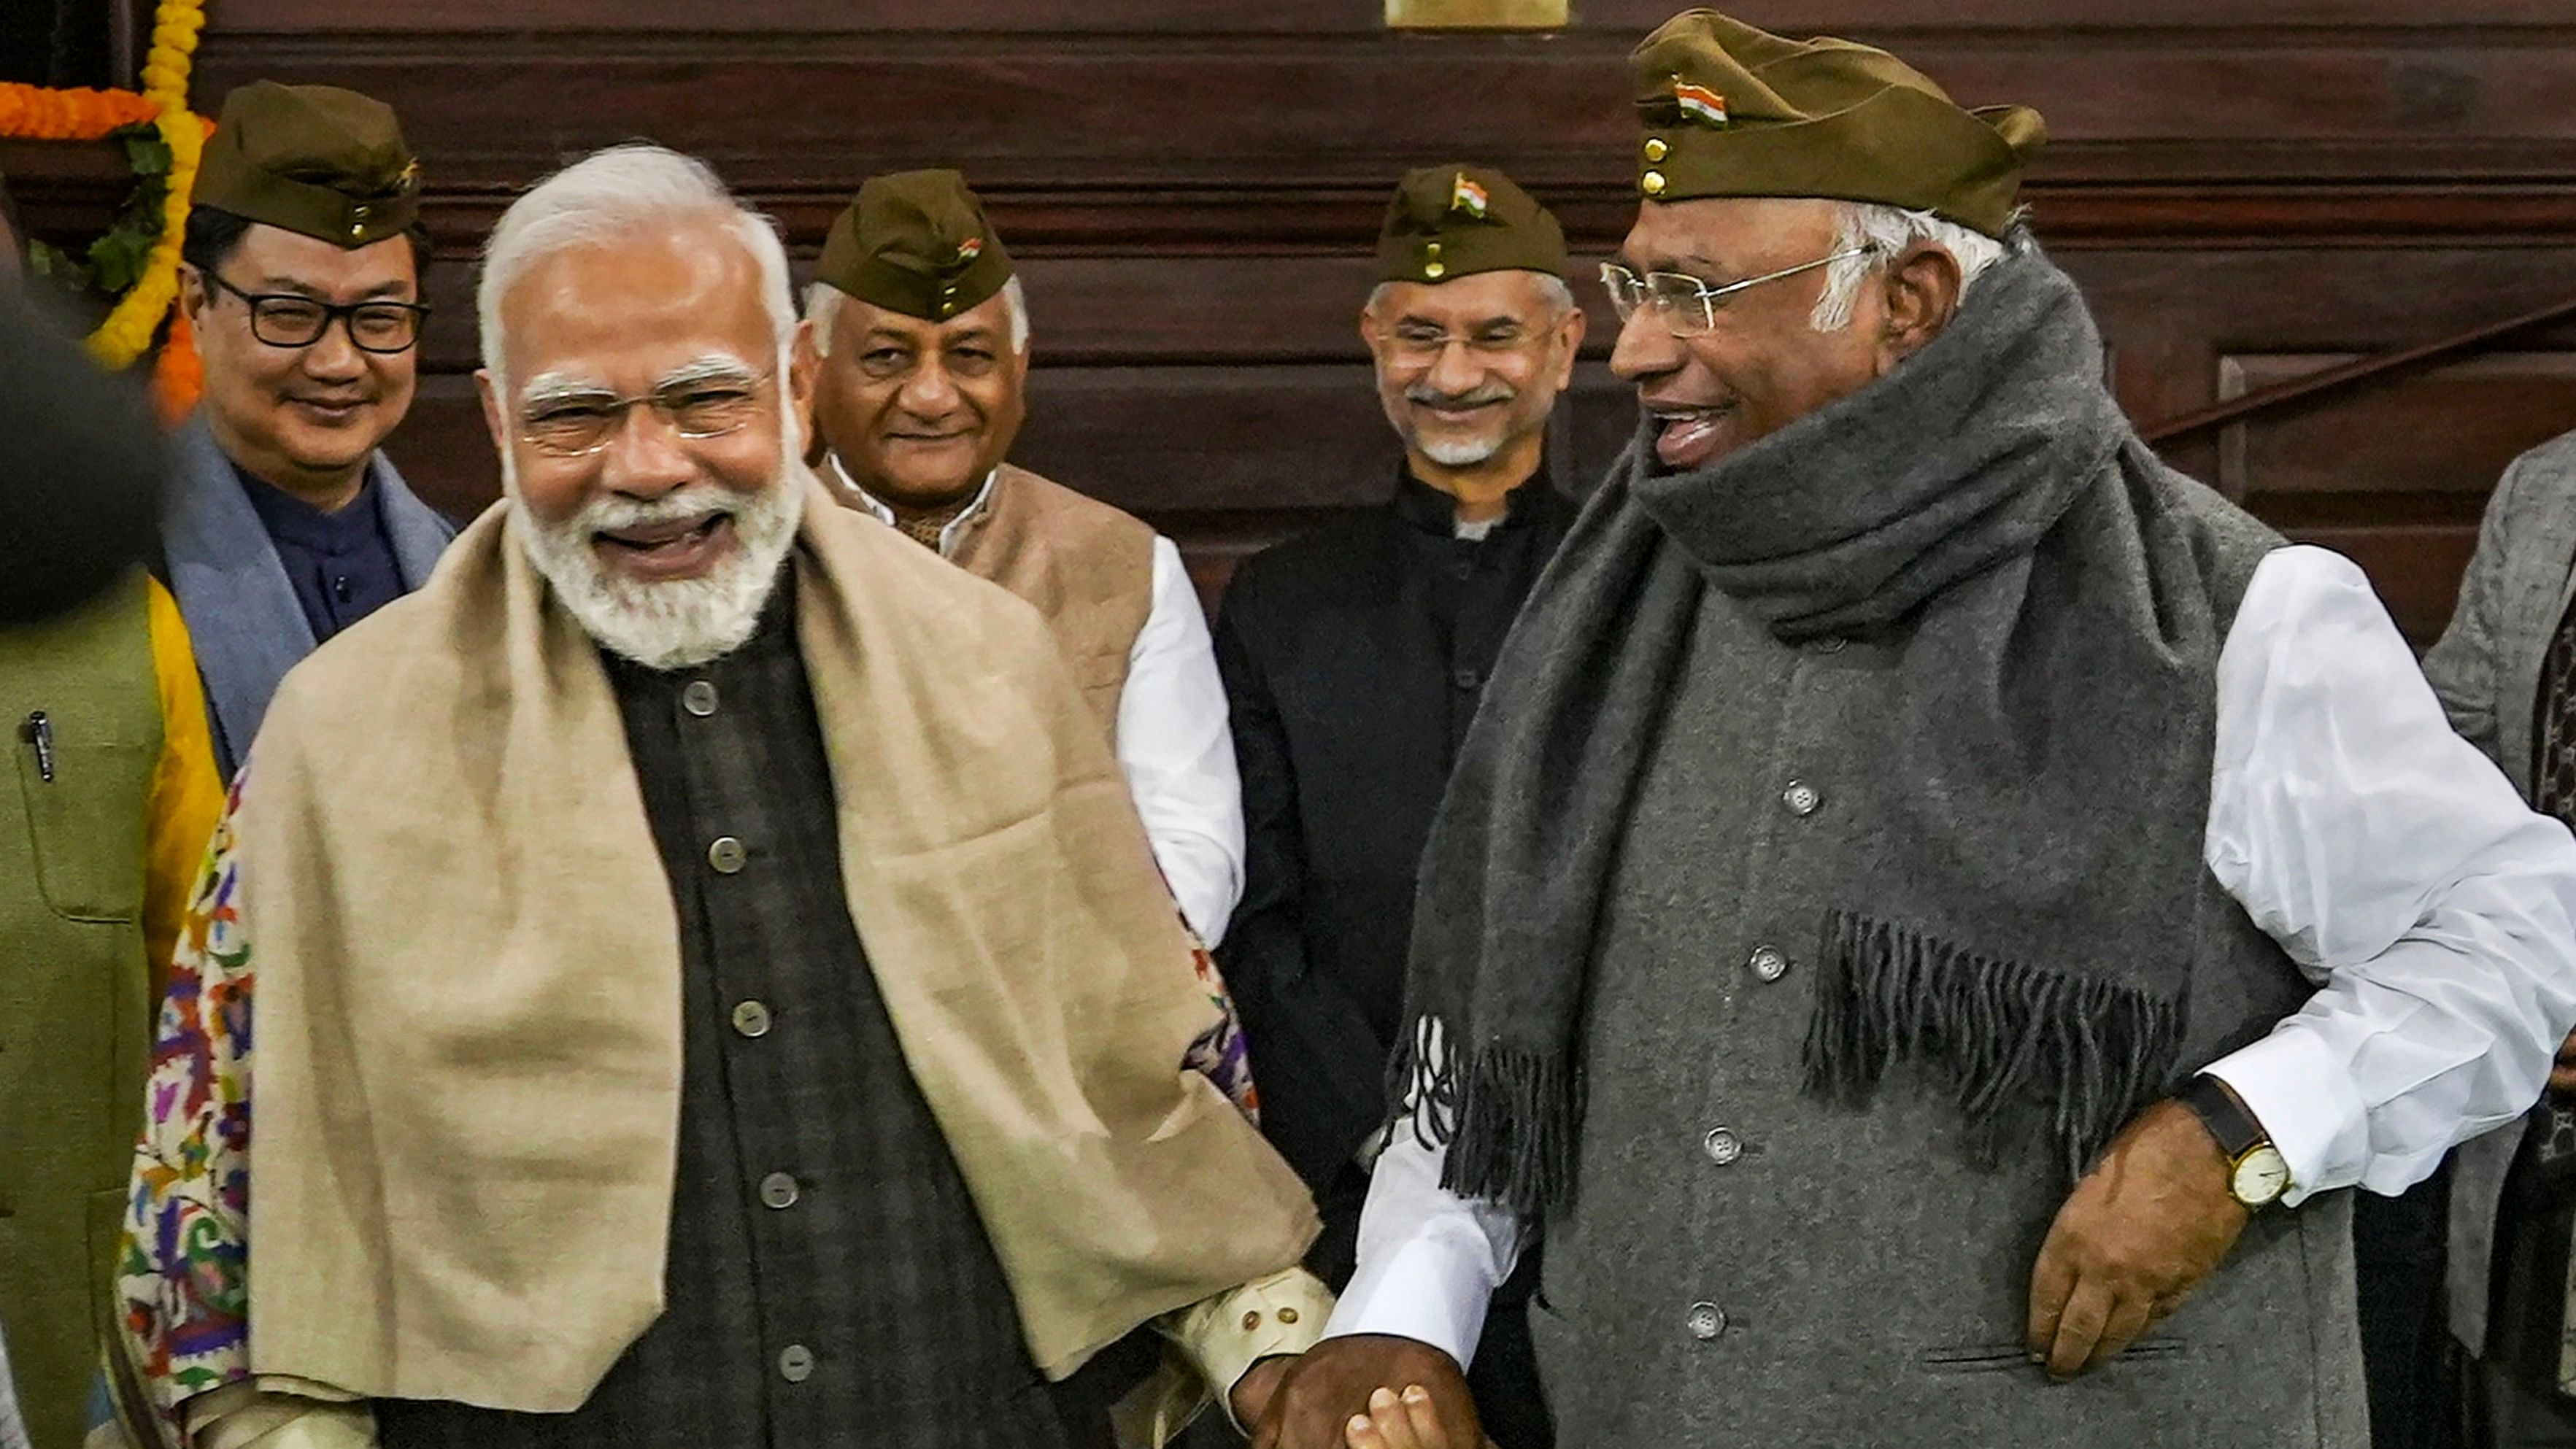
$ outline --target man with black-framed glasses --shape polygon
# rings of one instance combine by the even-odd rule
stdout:
[[[424,582],[455,529],[411,492],[379,446],[405,416],[414,394],[428,241],[418,222],[418,171],[390,108],[338,87],[256,83],[234,90],[207,145],[184,235],[181,304],[204,362],[204,401],[177,439],[178,467],[164,512],[163,543],[171,584],[192,631],[212,716],[218,762],[227,778],[237,769],[283,674],[321,642]]]

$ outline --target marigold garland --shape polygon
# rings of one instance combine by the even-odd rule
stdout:
[[[172,309],[169,332],[157,358],[151,380],[151,393],[163,421],[175,424],[192,410],[203,391],[204,375],[202,361],[194,347],[192,330],[184,310]]]
[[[160,0],[142,76],[143,92],[81,88],[54,89],[0,82],[0,136],[61,140],[100,140],[121,127],[150,122],[172,155],[163,200],[163,229],[144,271],[85,342],[93,357],[112,370],[130,366],[148,350],[165,317],[172,317],[185,221],[203,146],[213,124],[188,110],[187,87],[198,38],[205,25],[204,0]],[[192,405],[201,377],[183,319],[174,318],[170,339],[155,375],[155,389],[166,411],[176,404]]]
[[[53,89],[13,82],[0,82],[0,136],[44,140],[97,140],[120,127],[154,120],[160,108],[138,92],[84,88]]]
[[[189,112],[186,91],[194,53],[205,19],[202,0],[162,0],[157,9],[152,43],[143,68],[143,97],[156,107],[155,124],[171,153],[172,163],[164,194],[164,232],[144,273],[87,341],[91,353],[109,368],[124,369],[150,347],[152,336],[178,296],[177,277],[186,216],[207,130],[203,120]]]

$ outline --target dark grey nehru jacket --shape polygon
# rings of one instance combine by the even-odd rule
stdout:
[[[1802,1092],[1802,1048],[1813,1011],[1815,923],[1830,906],[1824,883],[1869,878],[1898,843],[1847,805],[1889,747],[1895,650],[1887,638],[1786,647],[1720,590],[1709,590],[1607,894],[1583,1047],[1590,1093],[1573,1212],[1547,1223],[1547,1269],[1532,1325],[1567,1449],[2060,1445],[2150,1449],[2347,1449],[2368,1443],[2351,1279],[2348,1194],[2332,1193],[2257,1220],[2226,1264],[2180,1312],[2103,1370],[2070,1385],[2049,1385],[2023,1349],[2030,1266],[2069,1185],[2044,1152],[1986,1171],[1972,1165],[1953,1092],[1899,1066],[1860,1111]],[[2296,1009],[2312,988],[2210,878],[2182,1065],[2212,1061]],[[2273,539],[2208,495],[2220,596],[2232,602]]]

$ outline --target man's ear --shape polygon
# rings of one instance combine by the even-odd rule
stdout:
[[[178,304],[193,329],[201,333],[204,329],[202,314],[209,301],[211,293],[202,274],[195,266],[183,264],[178,268]]]
[[[1926,346],[1948,326],[1958,307],[1964,280],[1957,261],[1946,248],[1919,240],[1897,256],[1880,276],[1886,303],[1881,323],[1881,351],[1890,366]]]
[[[1568,309],[1566,316],[1559,323],[1559,341],[1562,353],[1555,382],[1557,389],[1561,392],[1570,385],[1581,346],[1588,332],[1588,314],[1578,305]]]
[[[489,368],[479,368],[474,374],[481,409],[496,453],[506,456],[509,446],[504,416],[494,377]]]
[[[788,373],[784,381],[787,403],[800,431],[799,436],[811,442],[816,437],[813,402],[821,360],[816,345],[814,323],[809,319],[798,322],[791,341]]]

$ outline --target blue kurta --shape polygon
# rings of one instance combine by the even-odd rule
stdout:
[[[236,467],[242,487],[268,534],[318,644],[406,592],[393,542],[384,522],[380,491],[369,478],[354,500],[335,512],[326,512]]]

